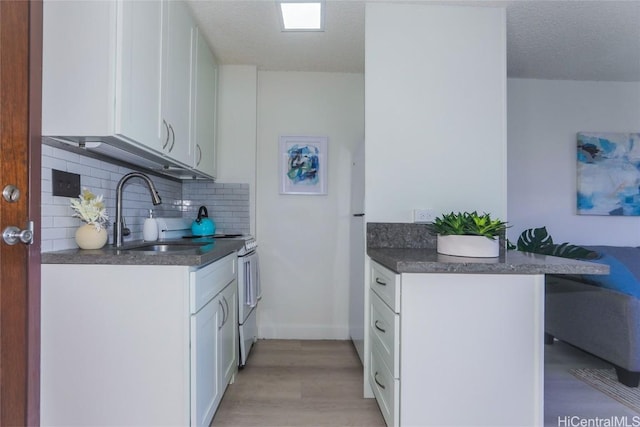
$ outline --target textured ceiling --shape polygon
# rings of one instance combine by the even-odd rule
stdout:
[[[616,1],[548,0],[491,1],[487,0],[465,1],[424,1],[390,1],[400,3],[441,4],[485,6],[504,6],[507,11],[507,61],[509,77],[552,79],[622,81],[640,81],[640,0]],[[326,0],[326,32],[281,32],[275,0],[189,0],[190,4],[217,58],[224,64],[252,64],[262,70],[338,72],[364,72],[364,18],[366,1],[354,0]]]

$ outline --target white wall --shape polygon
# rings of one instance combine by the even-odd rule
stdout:
[[[640,132],[640,83],[532,80],[528,79],[508,79],[508,219],[512,226],[507,235],[514,242],[522,231],[528,228],[545,226],[557,243],[568,242],[576,244],[640,245],[640,217],[593,216],[576,214],[576,133],[582,131],[623,132]]]
[[[263,298],[258,313],[259,335],[265,338],[348,339],[348,309],[350,189],[351,152],[364,137],[364,75],[358,74],[291,72],[258,72],[257,189],[257,225]],[[278,149],[280,135],[328,136],[328,194],[323,196],[279,195]]]
[[[217,175],[217,182],[240,182],[249,184],[250,198],[250,211],[251,233],[256,235],[255,219],[256,173],[256,114],[257,70],[256,66],[230,65],[219,66],[218,116],[217,121],[218,126],[216,155]]]
[[[413,208],[433,208],[437,214],[454,210],[475,210],[487,212],[504,219],[506,215],[506,58],[505,13],[503,9],[427,5],[421,4],[383,4],[367,3],[366,14],[366,210],[368,222],[411,222]]]

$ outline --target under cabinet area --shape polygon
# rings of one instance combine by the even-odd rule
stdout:
[[[366,373],[387,425],[394,426],[541,425],[543,420],[543,318],[544,274],[501,274],[395,273],[372,260],[370,264],[368,337],[369,365]]]
[[[132,0],[73,2],[45,0],[43,7],[43,58],[42,135],[70,145],[113,154],[114,150],[95,148],[96,143],[106,143],[160,164],[159,170],[176,170],[173,174],[181,176],[177,170],[183,169],[184,177],[192,178],[194,170],[201,176],[215,178],[215,130],[217,69],[211,49],[200,33],[188,4],[180,0],[138,1]]]
[[[219,404],[227,385],[232,382],[237,371],[237,256],[233,253],[199,269],[186,266],[154,265],[42,264],[41,374],[41,423],[45,425],[209,425]]]

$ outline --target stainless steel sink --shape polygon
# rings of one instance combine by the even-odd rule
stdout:
[[[151,244],[147,244],[128,248],[123,248],[120,250],[143,252],[167,253],[172,252],[178,252],[199,249],[206,245],[204,244],[185,244],[155,243]]]

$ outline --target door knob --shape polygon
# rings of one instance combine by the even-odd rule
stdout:
[[[17,227],[13,226],[9,226],[4,229],[2,235],[3,240],[9,245],[13,245],[19,242],[27,244],[31,244],[33,241],[33,222],[29,221],[27,229],[22,230]]]

